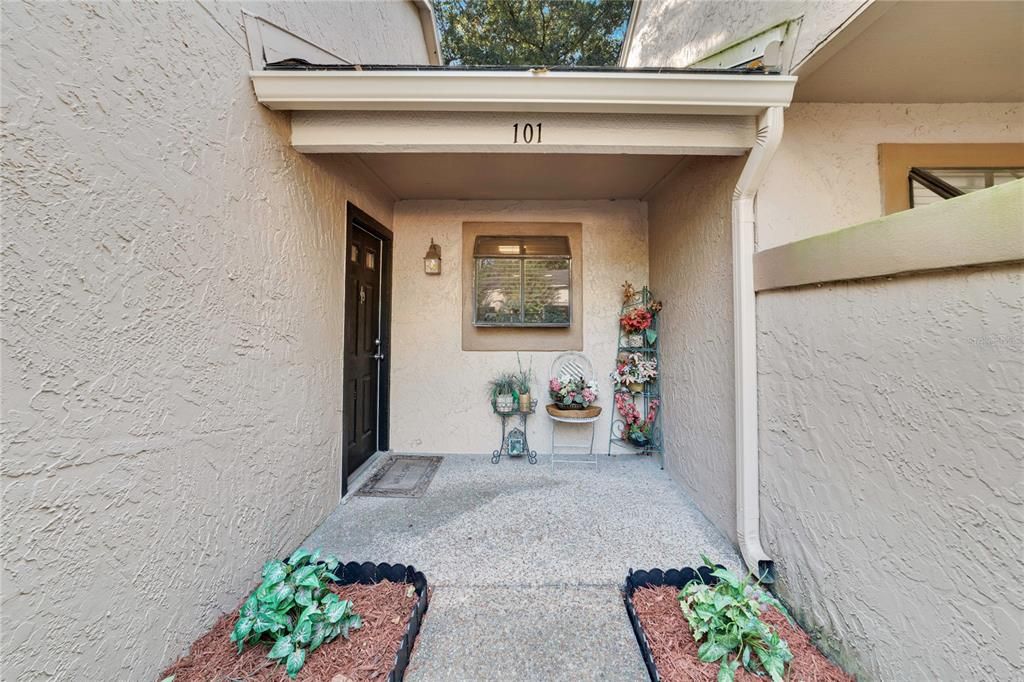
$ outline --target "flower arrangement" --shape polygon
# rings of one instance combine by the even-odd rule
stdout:
[[[639,333],[649,330],[653,322],[653,316],[649,310],[645,308],[633,308],[625,314],[621,316],[620,323],[623,329],[628,333]]]
[[[655,322],[657,315],[663,310],[663,304],[659,301],[646,302],[650,294],[649,290],[644,286],[642,296],[628,280],[623,286],[624,292],[623,299],[624,307],[629,309],[620,316],[620,325],[627,337],[628,344],[632,347],[642,347],[646,339],[647,345],[653,345],[657,338],[657,334]]]
[[[655,358],[646,358],[642,353],[633,353],[621,356],[616,368],[610,375],[617,391],[626,390],[633,392],[641,392],[643,384],[654,382],[658,375],[658,364]]]
[[[597,400],[598,392],[596,382],[588,382],[581,376],[573,376],[564,374],[549,380],[549,394],[553,402],[562,409],[580,409],[587,408]]]
[[[646,416],[644,416],[630,397],[628,393],[619,391],[615,395],[615,402],[618,412],[622,417],[625,426],[622,433],[622,438],[640,446],[647,445],[652,439],[653,428],[660,405],[660,400],[653,399],[649,402]]]

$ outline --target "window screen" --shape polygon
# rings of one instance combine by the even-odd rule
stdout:
[[[911,169],[909,176],[910,192],[910,204],[911,208],[927,205],[960,195],[1012,181],[1024,177],[1024,168],[920,168],[916,167]]]
[[[568,327],[571,321],[571,253],[568,238],[542,236],[500,237],[480,236],[474,242],[474,326],[539,327]]]

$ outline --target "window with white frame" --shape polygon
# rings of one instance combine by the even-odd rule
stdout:
[[[1024,168],[932,168],[912,167],[908,176],[910,196],[909,196],[911,208],[927,205],[972,192],[1024,178]]]
[[[474,302],[473,325],[480,327],[568,327],[571,322],[571,269],[572,257],[568,236],[478,236],[474,243]]]

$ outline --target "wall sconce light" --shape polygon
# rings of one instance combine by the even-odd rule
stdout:
[[[441,251],[439,246],[432,240],[424,258],[424,270],[427,275],[437,275],[441,274]]]

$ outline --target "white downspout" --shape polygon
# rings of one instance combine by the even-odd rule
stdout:
[[[754,199],[781,139],[783,130],[783,107],[769,107],[759,116],[756,140],[735,187],[732,206],[733,292],[735,375],[736,484],[737,538],[742,555],[750,571],[766,583],[774,582],[774,564],[763,548],[760,537],[757,367],[755,294],[753,276],[753,258],[755,247],[755,222]]]

